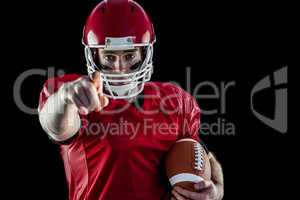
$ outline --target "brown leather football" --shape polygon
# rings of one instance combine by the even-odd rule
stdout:
[[[200,182],[204,180],[211,180],[211,169],[209,159],[207,154],[205,150],[201,144],[197,141],[189,138],[185,138],[177,141],[171,148],[168,153],[166,157],[165,164],[167,175],[172,186],[180,186],[190,191],[195,191],[194,184]]]

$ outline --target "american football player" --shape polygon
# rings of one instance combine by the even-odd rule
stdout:
[[[212,180],[196,183],[195,188],[197,192],[191,192],[178,187],[170,189],[164,171],[163,160],[168,150],[174,142],[181,138],[189,137],[199,141],[198,132],[200,121],[200,110],[194,98],[176,85],[169,83],[149,82],[153,71],[152,57],[155,38],[153,26],[148,16],[141,6],[132,0],[104,0],[96,6],[88,18],[84,28],[82,42],[84,46],[88,75],[68,74],[47,80],[40,94],[39,109],[39,117],[41,125],[51,140],[59,145],[64,164],[68,187],[70,200],[113,200],[118,199],[127,200],[144,199],[142,200],[177,199],[221,200],[223,196],[223,176],[221,166],[211,153],[210,158],[212,169]]]

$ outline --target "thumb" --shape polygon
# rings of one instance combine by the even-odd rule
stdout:
[[[109,103],[109,99],[105,96],[103,95],[104,96],[99,96],[99,98],[101,106],[102,109],[106,107]]]
[[[98,95],[99,97],[99,104],[97,108],[96,107],[96,112],[100,112],[101,111],[107,106],[108,106],[109,102],[109,100],[106,96],[102,95]]]

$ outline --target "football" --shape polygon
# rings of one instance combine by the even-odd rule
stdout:
[[[166,156],[165,165],[167,175],[170,183],[172,187],[179,186],[186,189],[190,191],[195,191],[194,184],[200,182],[204,180],[211,180],[211,171],[209,159],[207,154],[205,150],[201,144],[197,141],[189,138],[185,138],[177,141],[175,143],[170,149]]]

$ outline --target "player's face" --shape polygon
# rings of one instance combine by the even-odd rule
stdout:
[[[105,71],[111,73],[129,73],[135,71],[139,66],[142,60],[142,53],[140,48],[136,48],[134,49],[126,50],[114,51],[99,49],[98,55],[99,55],[100,64],[103,66],[103,71]]]

